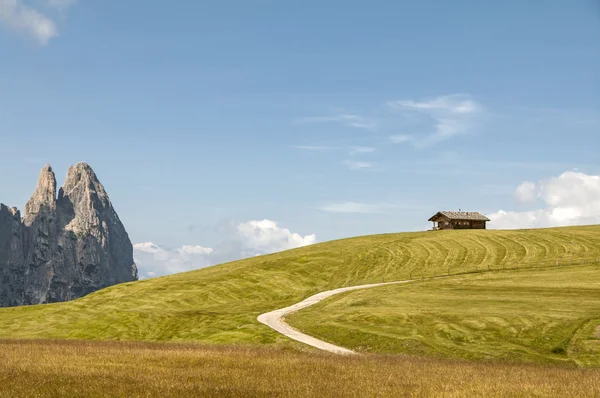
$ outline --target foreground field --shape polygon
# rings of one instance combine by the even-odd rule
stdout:
[[[582,369],[534,365],[516,365],[468,362],[389,356],[342,357],[318,353],[307,353],[269,348],[208,347],[172,344],[112,343],[33,341],[0,341],[0,395],[13,398],[38,396],[71,397],[121,396],[126,397],[156,396],[161,397],[204,396],[259,397],[264,396],[293,397],[454,396],[534,396],[591,397],[600,395],[600,369]]]
[[[534,263],[547,265],[600,257],[600,226],[508,231],[447,231],[378,235],[328,242],[272,255],[259,257],[176,275],[114,286],[68,303],[6,309],[0,309],[0,338],[48,338],[165,341],[198,341],[208,343],[283,344],[295,344],[258,322],[257,315],[298,302],[309,294],[338,287],[405,279],[436,274],[475,271],[475,267],[496,269]]]
[[[475,274],[400,285],[392,285],[340,294],[287,317],[287,323],[308,334],[334,344],[360,351],[428,355],[470,359],[496,359],[512,361],[569,363],[583,366],[600,366],[600,266],[591,266],[535,269]]]

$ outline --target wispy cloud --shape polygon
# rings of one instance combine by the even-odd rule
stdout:
[[[419,102],[410,100],[391,101],[389,105],[403,108],[423,110],[431,110],[429,111],[438,110],[445,111],[454,114],[470,114],[475,112],[481,107],[476,102],[465,97],[465,95],[459,94],[452,95],[442,96],[432,100]]]
[[[412,140],[411,136],[404,134],[401,134],[397,135],[393,135],[389,137],[390,141],[393,143],[397,144],[411,142]]]
[[[339,114],[324,116],[307,117],[297,120],[302,123],[332,123],[330,122],[340,123],[350,127],[369,130],[374,130],[376,127],[376,123],[368,118],[356,114],[346,113],[339,113]]]
[[[360,146],[352,146],[354,147],[350,147],[349,152],[350,155],[363,154],[372,153],[376,151],[376,148],[372,147]]]
[[[478,103],[465,94],[455,94],[440,97],[425,101],[401,100],[388,102],[387,105],[393,109],[403,112],[409,112],[422,113],[433,121],[432,127],[433,131],[425,135],[416,136],[403,134],[390,136],[391,141],[397,143],[409,142],[418,147],[426,147],[433,146],[443,141],[456,136],[468,133],[473,124],[475,116],[482,112],[483,107]]]
[[[325,151],[331,149],[331,147],[327,146],[321,146],[301,145],[294,145],[291,147],[298,149],[308,151]]]
[[[293,148],[301,150],[310,151],[324,151],[333,150],[346,151],[350,155],[354,155],[367,154],[372,153],[376,151],[376,147],[360,146],[334,146],[312,145],[292,145]]]
[[[358,161],[351,160],[347,160],[341,163],[345,164],[350,170],[361,170],[370,169],[374,167],[374,164],[370,162]]]
[[[421,206],[417,206],[400,204],[378,203],[365,203],[349,201],[344,201],[346,202],[332,203],[322,206],[317,209],[325,212],[338,213],[372,214],[386,213],[393,210],[416,210],[426,208]]]
[[[0,23],[4,24],[6,27],[15,31],[29,36],[42,45],[46,45],[53,38],[58,36],[58,26],[51,18],[37,10],[23,3],[23,0],[0,0]],[[73,0],[45,0],[45,5],[52,8],[56,8],[64,11],[64,10],[76,2]]]
[[[54,21],[32,8],[24,4],[19,0],[0,0],[0,21],[10,29],[30,36],[43,45],[47,44],[49,40],[58,35],[58,28]]]

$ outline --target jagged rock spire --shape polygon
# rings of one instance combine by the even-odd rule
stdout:
[[[40,173],[35,191],[25,206],[24,219],[25,226],[30,226],[40,213],[52,213],[56,207],[56,193],[57,185],[55,175],[50,165],[46,165]]]
[[[41,171],[35,191],[25,208],[23,221],[16,209],[0,205],[0,306],[26,305],[71,300],[108,286],[137,279],[137,268],[133,260],[133,247],[126,231],[118,217],[103,186],[90,166],[85,163],[79,163],[69,168],[64,185],[56,196],[56,178],[49,164]]]
[[[70,166],[68,170],[65,182],[62,189],[64,195],[73,197],[89,194],[96,196],[104,202],[108,200],[108,196],[102,184],[101,184],[92,168],[87,163],[81,162],[74,166]]]
[[[59,202],[61,205],[66,202],[70,204],[73,212],[71,221],[66,225],[66,229],[72,231],[78,235],[86,234],[90,234],[102,227],[99,215],[105,210],[113,212],[110,200],[103,186],[98,179],[92,168],[87,163],[78,163],[74,166],[69,167],[65,182],[59,193]]]

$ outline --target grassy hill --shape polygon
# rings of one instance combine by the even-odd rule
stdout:
[[[505,361],[570,363],[585,366],[600,366],[600,265],[559,267],[474,274],[401,285],[391,285],[341,294],[287,317],[288,323],[304,332],[332,343],[360,351],[408,354],[469,359],[497,359]]]
[[[600,257],[600,226],[511,231],[446,231],[376,235],[329,242],[276,254],[249,259],[176,275],[114,286],[72,302],[19,308],[0,309],[0,338],[50,338],[163,341],[197,341],[206,343],[295,344],[255,320],[258,314],[300,301],[305,295],[332,288],[381,281],[402,280],[416,275],[474,270],[475,266],[496,269],[522,263],[552,263],[559,259],[564,263],[570,259]]]

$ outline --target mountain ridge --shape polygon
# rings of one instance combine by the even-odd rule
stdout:
[[[22,219],[18,209],[0,203],[0,307],[27,305],[66,301],[81,297],[89,293],[115,284],[138,280],[137,269],[133,259],[133,248],[126,231],[111,203],[107,193],[91,167],[86,163],[81,162],[69,167],[64,184],[57,192],[56,177],[51,166],[47,165],[41,170],[34,193],[26,204]]]

